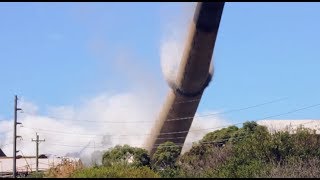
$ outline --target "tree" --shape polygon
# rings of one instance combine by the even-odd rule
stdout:
[[[132,147],[128,145],[124,145],[122,146],[118,145],[113,148],[107,151],[103,154],[102,163],[104,166],[108,166],[116,164],[130,164],[130,165],[139,167],[140,166],[149,166],[150,164],[150,158],[148,154],[147,150],[141,148],[133,147]]]
[[[243,122],[243,126],[242,129],[248,133],[253,133],[258,126],[260,126],[254,121],[249,122],[251,121],[249,121],[244,123]]]
[[[158,146],[156,151],[153,156],[152,161],[153,169],[158,172],[161,176],[166,178],[169,177],[174,177],[177,175],[178,171],[176,164],[177,159],[179,156],[181,152],[181,147],[172,142],[168,141]]]
[[[211,142],[218,145],[222,145],[229,141],[229,139],[232,139],[237,137],[239,133],[239,128],[235,126],[229,126],[229,127],[214,131],[207,134],[206,134],[200,142],[201,143],[209,143]]]
[[[265,157],[269,153],[270,135],[265,127],[257,125],[257,122],[245,122],[242,128],[232,126],[211,132],[205,135],[203,139],[196,144],[179,159],[179,166],[186,177],[251,177],[262,168],[263,163],[266,158]]]
[[[180,154],[181,150],[181,147],[172,142],[168,141],[164,143],[160,145],[159,145],[156,151],[153,156],[153,165],[159,169],[171,168],[175,168],[175,163]]]
[[[218,168],[223,165],[231,158],[233,154],[232,150],[233,147],[231,143],[227,143],[226,145],[222,146],[217,146],[213,144],[198,143],[193,145],[193,146],[189,151],[185,153],[178,159],[177,164],[180,171],[180,176],[183,177],[206,177],[206,171],[211,171],[216,169],[220,169]]]

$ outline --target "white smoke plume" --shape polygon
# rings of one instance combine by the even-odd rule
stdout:
[[[176,16],[164,17],[166,23],[164,27],[164,31],[162,41],[161,39],[160,51],[161,67],[163,75],[169,85],[170,84],[175,83],[179,66],[183,55],[184,48],[187,38],[189,27],[192,20],[193,14],[195,7],[196,3],[188,3],[183,6],[182,13]]]
[[[216,115],[220,112],[207,111],[199,113],[196,113],[195,117],[191,126],[184,145],[182,149],[182,153],[186,152],[186,151],[190,150],[194,142],[196,142],[200,140],[208,133],[225,127],[231,125],[231,123],[227,121],[222,117],[218,115]],[[215,116],[207,116],[201,117],[201,115],[206,115],[209,114],[215,114]]]
[[[163,41],[163,46],[161,48],[161,61],[162,71],[165,78],[168,83],[169,84],[174,83],[176,79],[177,73],[177,72],[181,59],[182,52],[183,48],[182,43],[179,43],[178,40],[177,40],[170,39],[164,42]]]
[[[161,41],[160,51],[161,67],[163,75],[169,86],[175,84],[179,67],[181,61],[183,56],[184,50],[186,44],[190,26],[192,22],[196,5],[196,3],[188,3],[183,6],[182,11],[179,15],[167,17],[165,21],[167,23],[164,28],[164,33],[163,37]],[[213,65],[211,62],[209,69],[209,73],[213,75]]]
[[[21,102],[21,106],[24,110],[24,113],[18,115],[23,127],[18,126],[17,134],[22,136],[23,140],[18,140],[17,147],[26,155],[34,155],[35,151],[35,143],[30,140],[34,138],[37,131],[41,138],[47,141],[40,143],[40,152],[48,154],[63,155],[67,153],[80,153],[80,155],[88,155],[86,151],[90,153],[94,150],[104,150],[118,144],[128,144],[134,146],[141,146],[141,139],[145,136],[134,136],[139,135],[147,134],[155,113],[158,107],[152,103],[152,99],[148,98],[147,99],[137,93],[122,93],[124,94],[108,95],[104,94],[90,99],[81,106],[77,108],[69,107],[63,107],[53,108],[49,116],[43,116],[35,114],[35,112],[29,113],[28,108],[24,107],[25,102]],[[12,130],[12,120],[0,122],[1,132],[3,136],[2,144],[10,144],[3,147],[3,151],[10,157],[12,154],[12,131],[7,132],[4,130]],[[145,123],[139,121],[149,121]]]
[[[52,108],[50,115],[39,115],[33,111],[30,115],[28,107],[22,105],[26,104],[36,109],[38,108],[29,102],[22,101],[21,106],[24,110],[24,113],[18,115],[23,127],[17,126],[17,132],[23,139],[17,141],[17,149],[22,151],[23,155],[35,155],[35,143],[30,140],[35,138],[36,131],[42,139],[46,141],[40,143],[40,154],[50,154],[60,156],[69,155],[80,156],[85,164],[91,164],[92,158],[97,164],[101,163],[102,151],[119,144],[128,144],[132,146],[141,147],[151,128],[160,108],[160,103],[153,103],[151,99],[144,99],[142,95],[138,93],[124,93],[122,94],[103,94],[88,100],[84,104],[77,108],[64,106]],[[193,141],[201,139],[204,134],[211,131],[192,131],[194,130],[207,128],[209,126],[216,127],[227,123],[218,117],[197,118],[193,123],[189,134],[186,141],[186,149],[190,148]],[[1,142],[3,150],[7,156],[12,156],[12,120],[0,121],[0,132],[2,135]]]

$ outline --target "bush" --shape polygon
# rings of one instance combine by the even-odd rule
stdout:
[[[178,166],[180,170],[178,177],[229,177],[227,178],[250,177],[320,177],[320,152],[319,148],[320,142],[320,136],[313,131],[302,127],[297,128],[294,134],[287,132],[281,131],[273,134],[269,133],[266,127],[258,125],[254,122],[246,122],[241,129],[233,126],[209,133],[201,140],[190,149],[190,151],[179,157]],[[220,143],[207,143],[211,141],[217,141]],[[224,141],[218,141],[222,139]]]
[[[118,165],[108,166],[104,166],[93,168],[89,168],[78,170],[77,171],[73,173],[71,177],[76,178],[156,178],[160,177],[160,176],[149,168],[144,166],[145,167],[137,167],[125,165],[117,164]]]
[[[177,167],[175,165],[176,161],[179,156],[181,151],[181,147],[172,142],[168,141],[167,142],[160,144],[157,148],[157,149],[152,158],[154,168],[160,170],[169,168],[173,168]]]
[[[177,164],[180,170],[180,172],[179,176],[184,177],[206,177],[208,176],[207,172],[211,172],[209,174],[215,169],[219,169],[218,168],[226,163],[228,159],[230,159],[233,155],[232,148],[232,144],[226,144],[225,146],[221,147],[217,146],[214,144],[203,144],[199,143],[199,144],[194,145],[189,152],[184,153],[179,159]]]
[[[77,162],[71,161],[67,159],[64,159],[61,164],[58,164],[58,165],[51,168],[48,171],[45,175],[46,177],[53,178],[65,178],[70,177],[73,172],[80,169],[83,169],[83,166],[81,162]]]
[[[29,176],[28,174],[26,178],[44,178],[45,176],[44,172],[37,172],[39,173],[35,172],[30,173]]]

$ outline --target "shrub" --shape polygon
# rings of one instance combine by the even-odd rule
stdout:
[[[117,164],[116,165],[110,166],[104,166],[92,168],[88,168],[75,171],[72,175],[71,177],[76,178],[155,178],[160,177],[160,176],[149,168],[144,166],[145,167],[139,167]]]
[[[44,172],[37,172],[39,173],[35,172],[30,173],[29,176],[28,174],[26,178],[44,178],[45,176]]]
[[[63,178],[70,177],[73,172],[79,169],[83,169],[83,166],[81,162],[77,162],[71,161],[67,159],[63,159],[63,161],[59,164],[53,167],[51,167],[45,175],[46,177],[53,178]]]

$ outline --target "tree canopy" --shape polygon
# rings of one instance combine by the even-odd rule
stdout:
[[[118,145],[104,153],[103,155],[102,164],[105,166],[109,166],[117,164],[130,164],[134,166],[149,166],[150,164],[150,158],[148,154],[147,150],[141,148],[133,147],[132,147],[128,145],[124,145],[122,146]]]
[[[112,148],[105,152],[103,156],[103,166],[86,169],[77,170],[73,177],[199,177],[227,177],[232,178],[247,177],[320,177],[320,136],[314,131],[303,127],[299,127],[293,132],[281,131],[270,133],[266,127],[258,125],[256,122],[245,122],[242,127],[231,126],[208,133],[199,141],[194,144],[191,149],[183,154],[180,154],[181,147],[169,141],[159,145],[152,158],[145,149],[125,145]]]

